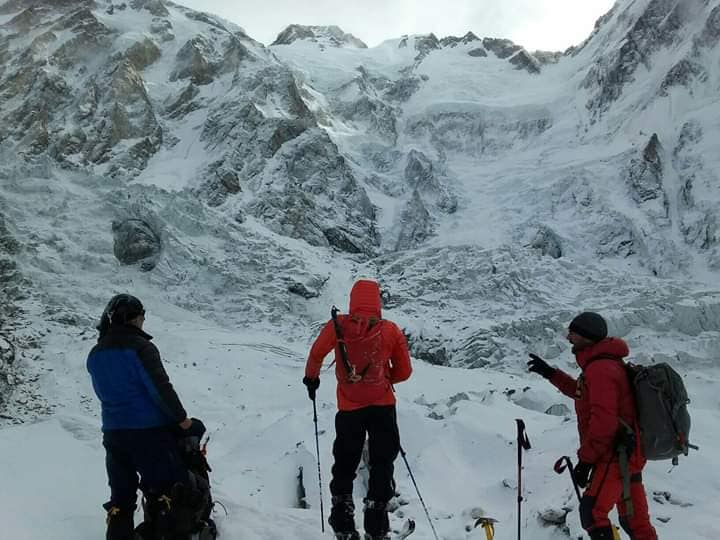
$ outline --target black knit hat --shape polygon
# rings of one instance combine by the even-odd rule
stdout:
[[[606,321],[599,314],[592,312],[583,312],[572,320],[569,326],[569,330],[594,342],[599,342],[607,337],[608,331]]]
[[[118,294],[109,301],[96,327],[100,332],[102,336],[105,333],[111,324],[115,324],[124,325],[138,316],[145,314],[145,310],[140,300],[133,296],[128,294]]]

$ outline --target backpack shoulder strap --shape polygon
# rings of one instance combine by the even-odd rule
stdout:
[[[344,368],[348,376],[348,382],[355,383],[361,380],[362,376],[357,374],[354,366],[350,363],[342,330],[338,317],[338,309],[334,306],[332,306],[331,313],[331,317],[333,321],[337,342]]]

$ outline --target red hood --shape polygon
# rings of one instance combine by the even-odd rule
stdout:
[[[615,337],[609,337],[576,353],[576,361],[582,370],[593,360],[599,357],[606,357],[623,358],[629,355],[629,349],[627,345],[622,339]]]
[[[359,280],[354,285],[350,294],[350,300],[349,311],[351,315],[356,315],[368,318],[373,317],[381,320],[381,305],[380,288],[377,282],[369,280]]]

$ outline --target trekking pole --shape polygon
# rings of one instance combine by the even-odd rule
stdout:
[[[578,501],[581,501],[581,495],[579,487],[575,479],[574,471],[574,467],[571,460],[569,456],[563,456],[557,460],[554,466],[554,470],[557,474],[561,474],[567,469],[570,475],[572,483],[578,499]]]
[[[517,499],[518,505],[518,532],[517,539],[521,540],[521,528],[522,524],[521,515],[521,507],[523,499],[522,494],[522,456],[523,450],[529,450],[531,447],[530,442],[525,431],[525,425],[523,419],[516,419],[517,427],[518,464],[518,495]]]
[[[400,452],[409,474],[409,475],[417,493],[423,508],[428,520],[434,536],[436,540],[440,540],[434,526],[428,510],[420,492],[417,484],[406,457],[406,453],[400,444]]]
[[[324,534],[324,514],[323,501],[322,490],[321,469],[320,462],[319,443],[318,426],[317,411],[316,402],[313,398],[314,427],[315,426],[316,449],[317,455],[317,463],[319,486],[320,507],[321,519],[321,530]]]

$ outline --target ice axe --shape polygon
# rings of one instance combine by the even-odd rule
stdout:
[[[563,456],[557,460],[554,466],[554,470],[557,474],[561,474],[567,469],[570,475],[578,500],[579,502],[581,499],[581,495],[579,487],[575,479],[574,471],[574,467],[571,460],[569,456]]]
[[[486,540],[493,540],[495,531],[494,524],[498,522],[497,520],[492,518],[486,517],[479,517],[475,523],[474,528],[481,526],[485,532],[486,536]]]

